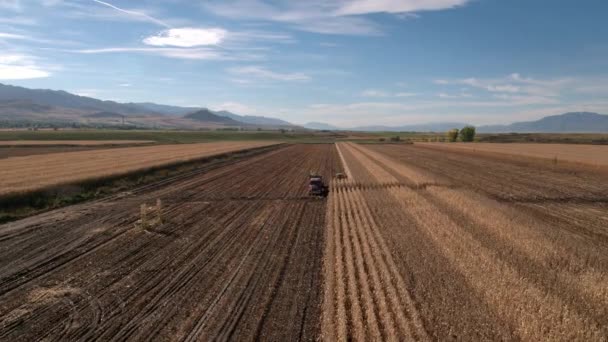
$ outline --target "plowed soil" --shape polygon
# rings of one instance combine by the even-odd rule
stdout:
[[[324,242],[325,200],[308,198],[307,179],[309,171],[317,171],[328,178],[341,168],[333,145],[305,145],[286,147],[215,169],[178,177],[119,196],[59,210],[0,226],[0,340],[13,341],[52,340],[186,340],[190,341],[259,339],[283,341],[316,339],[320,332],[320,302],[322,298],[322,265]],[[153,204],[158,197],[163,200],[162,224],[147,228],[136,225],[141,203]]]

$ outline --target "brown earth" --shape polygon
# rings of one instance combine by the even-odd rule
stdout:
[[[281,341],[296,340],[314,340],[319,334],[320,305],[322,286],[322,258],[324,242],[325,200],[306,197],[308,171],[317,171],[328,178],[340,169],[334,145],[303,145],[286,147],[211,170],[182,176],[143,188],[128,194],[59,210],[0,226],[0,340],[125,340],[225,340],[260,339]],[[162,224],[148,228],[137,226],[140,203],[153,204],[158,197],[163,200]]]
[[[276,341],[309,340],[450,340],[603,341],[608,334],[608,187],[606,174],[593,169],[501,155],[491,155],[407,145],[363,145],[341,143],[333,145],[294,145],[181,175],[124,194],[58,210],[0,226],[0,340],[269,340]],[[328,180],[336,172],[345,172],[347,179],[332,182],[328,200],[307,198],[308,171],[318,171]],[[151,227],[136,226],[141,203],[153,204],[159,198],[163,200],[162,224]]]

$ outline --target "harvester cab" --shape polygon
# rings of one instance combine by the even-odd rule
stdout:
[[[323,181],[323,180],[322,176],[315,174],[311,173],[309,177],[309,195],[311,196],[326,197],[329,191],[327,186]]]

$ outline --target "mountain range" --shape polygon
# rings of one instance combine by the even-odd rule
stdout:
[[[608,133],[608,115],[588,112],[572,112],[558,115],[548,116],[535,121],[517,122],[507,125],[484,125],[476,127],[478,133]],[[341,128],[327,124],[318,122],[311,122],[303,126],[310,129],[325,130],[370,131],[381,132],[379,131],[394,132],[443,132],[455,128],[461,128],[468,125],[466,123],[450,122],[444,122],[424,124],[400,126],[363,126],[348,128]]]
[[[173,106],[147,102],[139,103],[123,103],[112,101],[105,101],[85,96],[80,96],[59,90],[37,89],[30,89],[22,87],[0,84],[0,119],[6,123],[17,122],[40,123],[58,125],[74,124],[101,125],[127,125],[137,127],[177,128],[185,129],[194,128],[219,128],[224,126],[254,128],[295,128],[298,127],[286,121],[274,118],[261,116],[240,115],[226,111],[212,111],[206,108]]]
[[[94,126],[122,126],[146,128],[191,129],[228,128],[240,127],[248,129],[262,128],[267,129],[287,128],[292,129],[302,128],[280,119],[262,116],[239,115],[225,110],[213,111],[206,108],[173,106],[147,102],[137,103],[124,103],[102,100],[73,94],[60,90],[34,89],[0,84],[0,125],[11,127],[22,125],[38,125],[42,124],[57,126],[77,125]],[[608,133],[608,115],[586,112],[574,112],[558,115],[548,116],[536,121],[518,122],[507,125],[486,125],[477,127],[478,133]],[[451,122],[444,122],[399,126],[387,126],[377,125],[343,128],[320,122],[311,122],[303,126],[309,129],[320,130],[387,131],[443,132],[453,128],[463,128],[467,123]]]

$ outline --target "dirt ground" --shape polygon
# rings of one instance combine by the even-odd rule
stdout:
[[[589,168],[549,163],[545,161],[408,145],[367,145],[340,143],[333,145],[293,145],[184,174],[113,197],[61,209],[0,226],[0,340],[15,341],[48,340],[266,340],[275,341],[312,340],[338,341],[342,340],[445,341],[453,340],[604,341],[608,333],[608,188],[606,173]],[[342,171],[348,179],[332,180],[328,199],[312,199],[306,196],[308,172],[319,172],[327,179]],[[162,199],[162,223],[148,228],[137,224],[141,203],[153,204]]]
[[[321,267],[324,242],[325,200],[307,198],[307,177],[311,170],[328,177],[340,169],[333,145],[303,145],[287,147],[204,173],[180,177],[147,187],[124,197],[117,197],[51,212],[0,227],[0,320],[0,340],[71,340],[90,339],[181,340],[244,339],[259,338],[269,340],[310,340],[318,337],[322,283]],[[142,203],[154,204],[158,197],[163,201],[162,224],[151,228],[138,227],[139,207]]]

